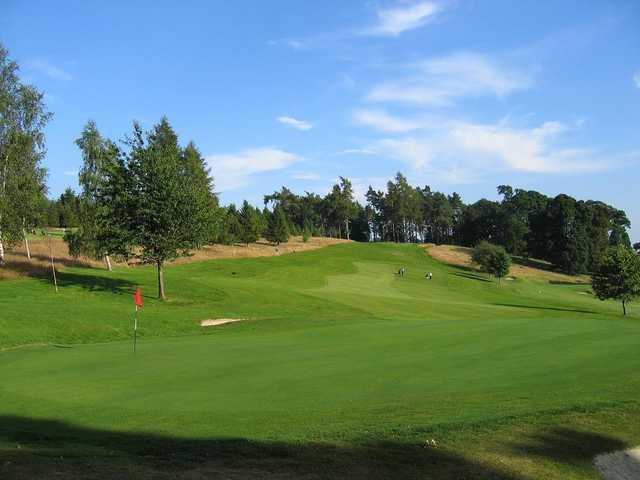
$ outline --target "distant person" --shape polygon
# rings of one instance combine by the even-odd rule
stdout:
[[[428,279],[431,280],[432,280],[432,272],[429,272],[428,275]]]

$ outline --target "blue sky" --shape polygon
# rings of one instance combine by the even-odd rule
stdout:
[[[223,203],[248,200],[261,205],[262,196],[285,184],[297,191],[326,192],[339,175],[350,177],[359,196],[371,185],[379,188],[399,170],[412,182],[450,193],[457,190],[468,203],[483,197],[497,199],[496,186],[504,183],[553,195],[564,192],[578,198],[603,200],[627,211],[632,221],[632,240],[640,241],[640,4],[636,1],[364,1],[211,1],[61,2],[4,0],[0,20],[0,40],[20,64],[23,78],[45,91],[48,105],[55,115],[47,130],[49,183],[52,196],[69,186],[75,187],[80,155],[74,142],[87,119],[94,119],[104,134],[117,140],[129,131],[134,118],[148,128],[166,114],[184,143],[194,140],[209,162]]]

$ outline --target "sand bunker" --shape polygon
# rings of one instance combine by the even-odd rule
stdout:
[[[236,318],[222,318],[218,319],[210,319],[202,320],[200,323],[201,326],[215,326],[222,325],[230,323],[237,322],[245,320],[246,319]]]
[[[594,463],[600,474],[604,480],[629,480],[640,479],[640,446],[638,448],[595,456]]]

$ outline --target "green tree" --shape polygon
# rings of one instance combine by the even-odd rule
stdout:
[[[114,167],[120,153],[115,143],[102,137],[94,121],[89,119],[76,143],[82,153],[83,164],[79,173],[79,184],[82,190],[80,196],[79,230],[69,237],[69,249],[77,255],[82,253],[95,258],[104,257],[107,267],[111,270],[109,245],[98,240],[106,237],[98,230],[105,224],[99,219],[111,216],[113,204],[112,199],[101,196],[101,191],[106,188],[110,170]]]
[[[261,220],[258,212],[245,200],[243,203],[240,213],[240,240],[248,246],[249,243],[255,242],[259,239],[261,232]]]
[[[277,245],[284,242],[288,242],[289,234],[287,223],[287,220],[283,209],[278,205],[271,214],[269,218],[268,227],[265,233],[265,237],[271,242]]]
[[[473,262],[479,265],[481,270],[494,276],[500,281],[500,279],[508,275],[511,264],[511,258],[502,246],[492,244],[485,241],[481,241],[472,253],[472,258]]]
[[[640,296],[640,257],[630,249],[621,245],[610,247],[605,253],[602,258],[600,264],[592,276],[592,287],[595,294],[600,300],[613,299],[621,301],[624,315],[626,315],[626,304],[632,301]]]
[[[23,84],[18,77],[18,64],[9,59],[8,52],[0,43],[0,265],[4,264],[4,252],[6,246],[14,244],[22,238],[26,239],[26,228],[36,216],[34,214],[46,189],[45,182],[46,172],[40,164],[45,152],[45,140],[43,129],[51,117],[43,102],[43,94],[34,87]]]
[[[187,254],[190,250],[203,245],[207,238],[211,216],[211,192],[209,188],[208,172],[202,171],[204,163],[194,161],[190,154],[180,148],[177,136],[165,116],[151,131],[144,136],[138,124],[134,125],[133,137],[129,140],[130,149],[126,172],[133,181],[130,185],[134,188],[129,196],[134,213],[130,218],[133,237],[140,250],[139,256],[143,262],[156,264],[157,269],[159,299],[165,299],[164,268],[166,262]]]

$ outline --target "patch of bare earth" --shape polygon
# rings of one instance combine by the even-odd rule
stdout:
[[[231,323],[238,322],[245,320],[246,319],[236,318],[222,318],[218,319],[211,319],[201,320],[200,325],[204,327],[212,326],[216,326],[223,325]]]
[[[529,259],[523,259],[516,257],[513,261],[510,271],[510,276],[517,278],[527,278],[552,282],[575,283],[586,283],[591,281],[588,275],[579,275],[573,276],[553,271],[550,263],[544,261]],[[450,245],[442,245],[426,244],[425,248],[428,254],[433,258],[441,262],[453,265],[461,266],[477,270],[477,266],[471,261],[472,248]]]
[[[74,259],[69,255],[67,244],[59,237],[46,238],[42,237],[29,241],[31,256],[31,261],[27,256],[25,245],[20,243],[6,252],[6,264],[0,268],[0,280],[7,279],[14,279],[27,276],[40,277],[52,276],[50,248],[52,250],[56,271],[68,266],[81,266],[97,268],[107,268],[104,261],[86,258]],[[307,242],[303,242],[301,237],[291,237],[288,242],[276,246],[265,241],[261,241],[247,245],[242,244],[228,245],[214,245],[206,246],[196,251],[192,255],[176,259],[170,264],[180,264],[211,259],[261,257],[265,257],[312,250],[335,244],[350,242],[348,240],[322,237],[311,237]],[[112,265],[133,266],[139,263],[135,260],[128,263],[118,262],[112,258]]]
[[[638,448],[595,456],[594,463],[600,474],[604,480],[635,480],[640,479],[640,446]]]

